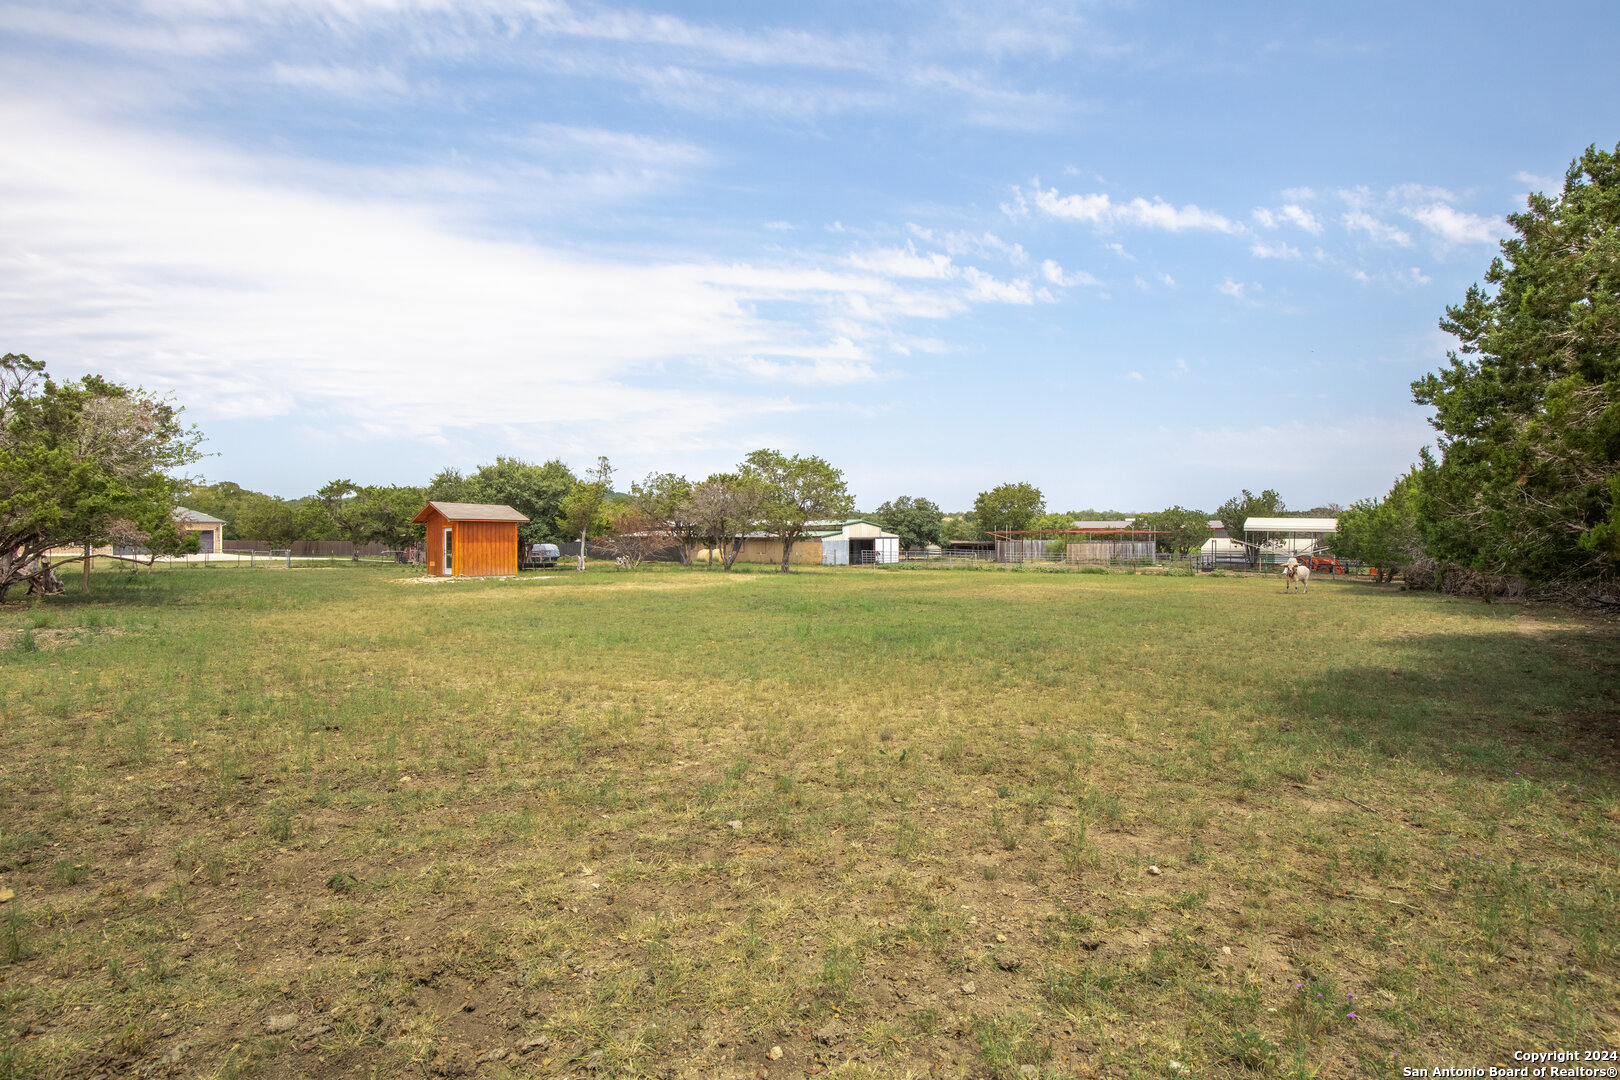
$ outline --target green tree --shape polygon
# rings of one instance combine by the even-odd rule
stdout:
[[[494,463],[482,466],[467,481],[467,501],[511,506],[531,520],[519,527],[519,540],[522,545],[560,542],[572,535],[558,530],[557,521],[563,514],[563,501],[579,482],[573,472],[558,458],[538,465],[513,457],[497,457]]]
[[[1414,468],[1398,481],[1383,499],[1362,499],[1338,512],[1336,532],[1325,539],[1325,546],[1337,556],[1367,563],[1377,570],[1380,583],[1388,582],[1399,572],[1413,565],[1426,555],[1416,516],[1420,477]]]
[[[739,469],[740,477],[758,484],[765,497],[759,514],[761,523],[782,545],[781,573],[789,573],[792,545],[803,538],[811,521],[843,518],[853,512],[853,500],[846,488],[841,472],[817,456],[785,455],[776,450],[762,449],[749,454]]]
[[[424,493],[423,502],[430,501],[509,505],[530,519],[519,527],[519,543],[525,546],[536,543],[558,543],[569,538],[570,532],[559,525],[559,518],[563,516],[563,501],[579,481],[566,464],[557,458],[538,465],[515,457],[498,456],[493,463],[484,465],[469,475],[448,465],[431,479]]]
[[[316,496],[326,516],[328,530],[342,539],[358,544],[363,543],[364,520],[360,510],[362,488],[347,479],[332,480],[317,490]]]
[[[606,456],[600,456],[597,461],[562,499],[557,524],[571,536],[577,534],[579,538],[578,570],[583,573],[586,563],[586,545],[590,536],[604,531],[608,525],[604,512],[611,489],[612,468]]]
[[[979,526],[974,513],[968,512],[951,516],[942,522],[942,545],[957,541],[976,541],[984,539],[984,532]]]
[[[1147,515],[1138,523],[1157,532],[1155,539],[1159,550],[1184,555],[1199,548],[1212,537],[1213,533],[1208,524],[1209,517],[1201,511],[1184,508],[1176,505],[1154,514]]]
[[[698,540],[698,526],[688,509],[694,486],[685,477],[672,473],[649,473],[644,481],[630,485],[631,505],[628,512],[636,513],[657,533],[667,538],[670,546],[679,545],[683,565],[691,565],[693,548]]]
[[[696,536],[712,550],[719,553],[724,572],[732,568],[744,537],[758,525],[765,496],[763,489],[753,481],[734,474],[716,474],[694,487],[682,510],[682,516],[691,521]],[[713,560],[711,556],[706,568],[712,569]]]
[[[237,508],[234,527],[237,538],[267,541],[272,548],[284,548],[299,537],[295,503],[258,493],[251,493],[251,497],[243,499]]]
[[[0,600],[10,588],[43,574],[39,560],[49,547],[103,541],[177,547],[182,545],[171,516],[188,483],[175,471],[199,459],[200,434],[181,425],[178,408],[166,401],[93,375],[59,384],[46,374],[45,365],[22,354],[6,354],[0,361]]]
[[[361,542],[379,543],[395,549],[409,546],[425,536],[425,526],[414,524],[411,519],[419,512],[427,500],[424,488],[413,486],[379,485],[361,488],[353,513],[357,519]]]
[[[187,508],[219,518],[224,521],[223,534],[225,539],[253,538],[239,529],[238,520],[245,508],[260,499],[269,497],[228,481],[221,481],[211,484],[192,484],[181,498]]]
[[[1560,196],[1530,195],[1526,210],[1506,219],[1516,235],[1504,240],[1484,279],[1494,292],[1472,285],[1460,305],[1448,307],[1439,326],[1461,342],[1443,368],[1412,383],[1415,401],[1433,407],[1439,458],[1425,453],[1419,475],[1418,521],[1434,557],[1490,573],[1511,573],[1533,581],[1611,577],[1620,571],[1620,145],[1611,153],[1590,147],[1570,165]]]
[[[1275,490],[1267,489],[1257,495],[1244,488],[1240,494],[1227,500],[1215,512],[1215,517],[1221,521],[1229,539],[1236,541],[1245,541],[1244,524],[1250,517],[1271,517],[1281,515],[1285,509],[1284,501]],[[1258,567],[1260,562],[1259,549],[1245,544],[1242,549],[1248,566],[1252,568]]]
[[[1006,483],[979,494],[975,502],[974,513],[978,526],[987,531],[1023,531],[1031,529],[1044,511],[1044,497],[1039,489],[1027,483]]]
[[[900,546],[905,549],[941,544],[943,515],[938,505],[923,497],[902,496],[878,507],[874,516],[883,527],[899,536]]]
[[[472,485],[472,481],[458,469],[452,466],[446,466],[431,479],[426,489],[426,501],[453,502],[469,503],[478,501]]]

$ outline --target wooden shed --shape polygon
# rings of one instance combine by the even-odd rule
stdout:
[[[495,576],[514,575],[518,572],[519,556],[518,526],[530,520],[509,506],[430,501],[411,521],[426,526],[425,544],[427,573],[437,576]]]

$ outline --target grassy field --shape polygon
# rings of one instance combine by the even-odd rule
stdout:
[[[1285,595],[1277,580],[1006,571],[812,570],[793,574],[599,570],[499,582],[414,583],[392,569],[98,571],[92,594],[0,609],[0,1077],[656,1077],[1399,1076],[1401,1066],[1510,1064],[1514,1050],[1620,1050],[1620,628],[1554,609],[1495,606],[1319,579],[1308,596]]]

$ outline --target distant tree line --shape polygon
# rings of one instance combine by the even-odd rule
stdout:
[[[841,471],[820,457],[760,448],[731,470],[694,481],[674,473],[652,473],[620,493],[612,488],[613,468],[605,456],[578,475],[559,458],[537,464],[504,455],[468,474],[448,466],[423,485],[367,485],[336,478],[309,495],[286,499],[227,482],[187,483],[177,471],[198,460],[199,433],[181,425],[174,405],[97,377],[58,383],[28,356],[8,354],[0,362],[0,597],[19,582],[37,586],[52,573],[42,556],[59,546],[112,542],[166,555],[195,550],[195,538],[179,533],[172,514],[178,504],[223,520],[225,538],[260,540],[280,548],[296,541],[346,541],[402,548],[421,542],[424,528],[411,521],[427,501],[508,504],[530,519],[518,529],[521,544],[580,542],[580,568],[590,541],[605,543],[628,565],[672,555],[689,564],[704,550],[708,564],[730,570],[748,538],[764,538],[776,546],[783,572],[790,566],[793,547],[827,522],[848,519],[856,510]],[[1081,517],[1123,517],[1118,511],[1047,512],[1042,491],[1028,482],[1009,482],[980,493],[972,509],[951,515],[925,496],[899,496],[867,515],[913,549],[982,539],[996,531],[1069,530]],[[1155,514],[1135,515],[1139,527],[1155,529],[1161,549],[1186,553],[1210,536],[1204,513],[1176,506]],[[1275,492],[1245,493],[1219,511],[1235,530],[1246,515],[1282,509]]]

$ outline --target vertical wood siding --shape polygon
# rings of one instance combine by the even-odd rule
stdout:
[[[453,569],[455,576],[490,576],[515,575],[518,570],[518,522],[462,521],[451,523],[455,531]]]
[[[429,576],[442,575],[443,530],[447,527],[453,529],[452,550],[452,576],[494,576],[515,575],[518,571],[518,522],[450,521],[435,510],[425,524],[426,570]]]
[[[425,525],[425,535],[424,540],[426,571],[429,576],[437,576],[442,575],[443,530],[449,522],[434,509]]]

